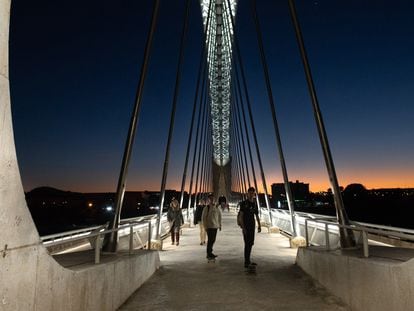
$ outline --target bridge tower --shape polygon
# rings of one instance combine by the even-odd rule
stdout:
[[[235,18],[237,0],[201,0],[201,5],[203,21],[206,33],[206,41],[209,87],[209,96],[211,116],[213,148],[213,190],[216,197],[221,196],[230,197],[231,193],[231,172],[230,143],[230,109],[232,50],[233,30],[231,18],[231,14]],[[210,18],[207,17],[210,9]]]

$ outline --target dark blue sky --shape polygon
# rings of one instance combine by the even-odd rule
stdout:
[[[130,115],[132,109],[153,1],[94,1],[16,1],[12,3],[10,43],[10,73],[12,104],[17,152],[25,190],[44,185],[75,191],[115,191]],[[414,62],[414,4],[409,0],[369,1],[312,1],[296,0],[297,9],[340,184],[345,186],[352,182],[361,182],[369,188],[388,187],[414,187],[414,122]],[[310,183],[312,190],[325,189],[329,186],[302,67],[286,1],[272,1],[258,0],[258,8],[290,180],[299,180]],[[160,17],[153,48],[140,119],[127,186],[128,190],[159,189],[178,57],[178,43],[183,20],[184,1],[164,1],[160,8]],[[246,70],[268,184],[282,181],[265,88],[250,11],[250,1],[240,1],[237,14],[237,28]],[[189,34],[185,56],[184,73],[178,106],[168,183],[169,189],[178,186],[181,177],[201,45],[201,17],[198,1],[193,1]]]

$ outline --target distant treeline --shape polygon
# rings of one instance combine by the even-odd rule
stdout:
[[[40,187],[26,193],[26,200],[36,226],[41,236],[96,225],[106,224],[114,215],[114,209],[115,193],[80,193],[60,190],[48,187]],[[342,191],[343,201],[350,220],[405,228],[414,229],[414,221],[409,217],[414,208],[414,189],[381,189],[367,190],[362,184],[351,184]],[[160,193],[148,191],[127,191],[124,197],[121,218],[129,218],[157,213],[160,200]],[[335,216],[336,215],[332,193],[328,191],[324,193],[309,193],[305,200],[295,200],[295,206],[296,211]],[[180,193],[174,190],[167,190],[165,194],[164,209],[166,208],[173,197],[180,198]],[[263,194],[259,194],[260,205],[265,206],[265,200]],[[183,206],[188,207],[188,196],[185,192]],[[233,193],[233,201],[241,198],[240,194]],[[278,208],[277,202],[271,201],[271,207]],[[287,209],[287,202],[282,202],[281,209]]]

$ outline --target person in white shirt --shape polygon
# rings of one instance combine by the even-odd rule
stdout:
[[[202,222],[207,232],[207,238],[208,236],[207,245],[207,259],[213,259],[217,257],[213,252],[213,246],[216,240],[217,232],[218,228],[221,232],[221,220],[222,216],[221,211],[218,207],[214,200],[214,197],[211,193],[208,197],[208,201],[207,204],[203,210],[202,217]]]

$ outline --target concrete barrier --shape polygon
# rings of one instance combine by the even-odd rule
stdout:
[[[115,310],[125,302],[131,294],[139,288],[156,270],[159,266],[159,257],[157,251],[140,251],[131,255],[124,253],[118,254],[109,260],[102,259],[102,264],[93,265],[93,254],[91,254],[89,262],[69,268],[64,268],[49,255],[42,246],[34,246],[11,251],[2,260],[2,267],[0,271],[0,310],[74,310]]]
[[[305,272],[325,287],[332,293],[343,300],[352,310],[363,311],[383,311],[381,310],[405,311],[414,309],[414,259],[407,259],[414,255],[411,254],[403,259],[398,258],[399,251],[394,248],[389,248],[388,253],[393,255],[388,257],[383,254],[367,258],[361,258],[360,251],[349,252],[333,251],[326,251],[319,248],[299,248],[296,262]]]

